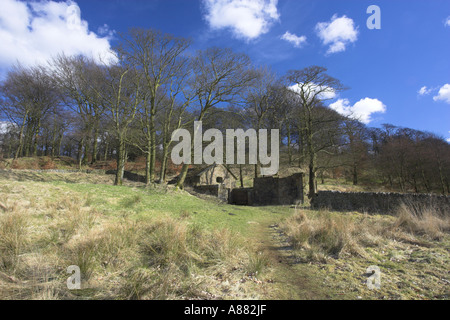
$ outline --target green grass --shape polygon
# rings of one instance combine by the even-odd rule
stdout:
[[[38,173],[26,172],[1,173],[0,179],[6,179],[10,181],[18,180],[14,185],[23,185],[46,193],[51,198],[57,200],[63,194],[71,194],[85,199],[85,203],[95,208],[108,216],[121,218],[125,216],[134,220],[163,216],[178,217],[184,214],[188,214],[191,220],[207,228],[229,228],[234,231],[247,232],[253,223],[264,222],[282,216],[292,211],[291,207],[256,207],[236,206],[220,203],[212,203],[206,200],[200,199],[183,191],[176,191],[171,187],[162,187],[157,185],[146,188],[141,184],[131,184],[124,186],[112,186],[113,177],[108,176],[73,173],[64,174],[56,173]],[[12,182],[2,185],[6,192]],[[45,188],[40,188],[40,183],[44,184]],[[34,197],[39,197],[38,191]]]
[[[0,201],[2,205],[0,211],[0,237],[4,246],[0,246],[0,298],[44,299],[48,298],[119,299],[142,299],[219,298],[226,299],[239,298],[250,299],[264,297],[265,292],[261,287],[266,285],[255,279],[261,276],[268,267],[267,259],[255,249],[257,243],[253,236],[254,228],[278,216],[288,213],[289,207],[266,208],[237,207],[199,199],[185,192],[158,186],[146,188],[139,184],[118,187],[103,183],[105,176],[21,172],[12,176],[3,172],[0,178]],[[80,266],[84,286],[81,292],[67,292],[64,286],[67,277],[64,271],[70,265]],[[3,281],[3,275],[15,278],[14,284]]]
[[[448,299],[448,274],[450,239],[444,221],[431,220],[427,223],[404,213],[398,218],[389,216],[371,216],[353,212],[343,213],[307,210],[303,207],[303,217],[290,206],[255,207],[233,206],[216,201],[197,198],[185,192],[158,185],[145,187],[137,182],[118,187],[112,185],[113,177],[103,175],[43,173],[23,171],[0,173],[0,298],[43,299],[63,298],[78,299],[266,299]],[[66,267],[73,264],[80,265],[86,284],[81,291],[69,292],[64,288]],[[382,271],[382,289],[373,291],[367,288],[365,271],[369,265],[378,265]],[[268,226],[278,225],[273,235]]]
[[[209,229],[225,228],[244,233],[248,232],[253,222],[260,223],[288,213],[293,210],[289,207],[257,207],[235,206],[222,203],[212,203],[206,200],[197,198],[183,191],[176,191],[171,188],[167,189],[159,186],[146,188],[142,187],[134,187],[93,184],[69,184],[62,182],[51,182],[51,185],[59,187],[68,192],[73,192],[80,195],[88,195],[89,204],[105,214],[112,216],[126,217],[136,220],[145,219],[149,217],[179,217],[188,214],[191,221]]]

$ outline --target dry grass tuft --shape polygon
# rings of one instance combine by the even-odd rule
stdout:
[[[308,260],[313,260],[324,261],[328,257],[338,258],[345,255],[351,255],[367,257],[363,247],[377,245],[379,240],[378,236],[367,219],[355,220],[354,217],[323,211],[308,214],[304,211],[299,211],[294,215],[285,221],[281,226],[283,230],[289,237],[291,243],[295,248],[306,252],[306,256]]]
[[[245,273],[246,267],[250,264],[250,260],[242,246],[228,230],[207,231],[197,225],[191,225],[182,220],[177,220],[171,218],[167,218],[149,223],[140,224],[137,230],[136,247],[137,258],[134,263],[130,265],[116,295],[126,299],[155,299],[204,298],[208,287],[213,287],[214,279],[218,274],[227,275],[231,278],[236,276],[233,271],[241,276]],[[242,261],[248,261],[246,266]]]
[[[27,246],[28,242],[27,235],[27,228],[28,226],[26,214],[21,213],[12,207],[6,212],[0,215],[0,270],[5,270],[10,271],[13,273],[17,266],[19,260],[19,256]]]
[[[429,205],[423,205],[410,202],[406,202],[401,204],[397,211],[397,219],[394,225],[394,229],[399,229],[414,235],[425,236],[430,238],[433,240],[441,240],[444,234],[450,232],[450,215],[444,215],[436,208]]]
[[[429,205],[413,203],[403,203],[398,209],[396,217],[385,217],[381,219],[366,215],[354,215],[342,213],[335,213],[326,211],[310,212],[299,210],[291,217],[286,220],[281,226],[283,230],[288,236],[294,248],[304,252],[304,258],[308,261],[326,261],[327,257],[339,258],[344,255],[358,256],[368,258],[366,248],[385,244],[392,240],[404,241],[408,243],[425,245],[425,240],[441,240],[450,232],[450,216],[443,214],[441,210]]]

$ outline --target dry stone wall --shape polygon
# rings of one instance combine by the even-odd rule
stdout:
[[[450,197],[437,195],[425,194],[411,194],[389,193],[377,193],[363,192],[353,193],[333,191],[320,191],[314,199],[312,205],[314,209],[327,208],[336,211],[356,211],[379,214],[394,214],[397,208],[403,203],[425,206],[431,206],[442,213],[447,215],[450,214]]]

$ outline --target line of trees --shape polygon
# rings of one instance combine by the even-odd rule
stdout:
[[[325,106],[326,98],[346,89],[340,81],[328,75],[324,67],[312,66],[299,70],[292,70],[281,77],[266,66],[255,66],[247,55],[224,48],[209,48],[192,53],[190,49],[191,41],[155,30],[133,29],[121,37],[121,41],[114,51],[117,63],[97,63],[83,56],[56,56],[45,66],[24,67],[19,65],[12,68],[0,86],[0,137],[1,157],[16,158],[44,155],[54,157],[63,155],[76,158],[80,165],[116,158],[117,164],[115,184],[121,186],[126,162],[130,157],[145,156],[145,180],[147,184],[158,182],[165,184],[172,146],[171,135],[176,129],[185,128],[193,132],[193,121],[203,121],[203,128],[230,129],[280,129],[281,157],[286,165],[300,167],[308,173],[308,197],[313,197],[317,190],[317,179],[343,176],[358,185],[363,179],[381,183],[403,191],[449,193],[450,169],[450,145],[444,140],[430,133],[387,125],[380,128],[370,128],[353,118],[343,116]],[[189,166],[184,164],[177,187],[182,188]],[[259,176],[261,164],[254,165],[254,176]],[[239,165],[242,181],[243,165]],[[157,173],[157,161],[161,164]]]

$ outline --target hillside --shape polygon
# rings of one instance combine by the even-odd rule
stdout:
[[[319,212],[299,207],[245,207],[231,206],[208,198],[200,199],[185,192],[162,186],[145,187],[141,184],[130,182],[120,187],[111,186],[110,176],[78,173],[57,173],[9,170],[0,172],[0,295],[2,299],[233,299],[448,299],[448,265],[450,261],[449,220],[432,218],[415,220],[405,212],[400,216],[368,216],[353,212],[345,213]],[[66,268],[71,265],[78,265],[82,272],[82,290],[68,290]],[[369,290],[366,285],[367,278],[366,269],[372,265],[380,266],[382,274],[382,289]]]

